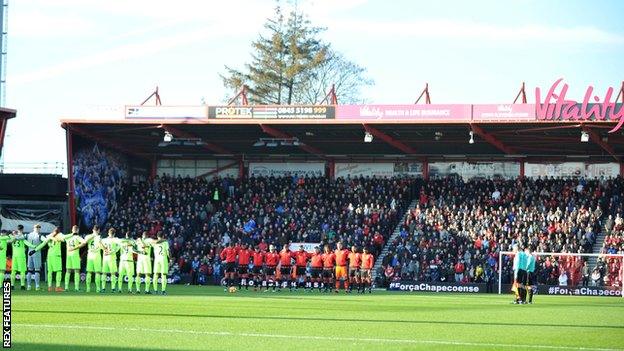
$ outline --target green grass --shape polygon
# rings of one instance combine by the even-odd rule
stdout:
[[[17,350],[303,350],[499,350],[504,349],[541,350],[586,350],[619,349],[624,348],[624,299],[610,297],[535,296],[536,305],[510,305],[511,296],[375,292],[371,295],[331,295],[315,293],[260,293],[241,291],[231,294],[218,287],[169,286],[169,296],[113,294],[57,293],[13,291],[13,348]]]

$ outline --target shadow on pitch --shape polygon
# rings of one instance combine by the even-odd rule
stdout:
[[[159,317],[203,318],[226,319],[270,320],[277,321],[309,321],[332,322],[376,323],[391,323],[412,324],[419,325],[423,324],[444,325],[486,326],[534,327],[567,328],[615,329],[624,329],[624,326],[606,325],[596,325],[584,324],[568,325],[564,324],[560,325],[533,323],[492,322],[449,321],[414,320],[368,319],[333,318],[311,317],[288,317],[254,316],[219,315],[201,314],[194,314],[188,315],[182,314],[160,313],[140,313],[118,312],[103,312],[72,311],[62,310],[57,311],[49,310],[44,311],[22,310],[15,310],[14,308],[13,312],[24,313],[42,313],[61,314],[84,315],[105,315]]]
[[[171,349],[165,348],[157,348],[125,347],[103,346],[88,346],[82,345],[60,344],[52,344],[30,343],[21,343],[14,342],[11,348],[13,350],[26,350],[49,351],[67,350],[98,351],[122,351],[126,350],[133,351],[148,351],[169,350]]]

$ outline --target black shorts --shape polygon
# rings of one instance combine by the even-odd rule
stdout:
[[[323,270],[322,274],[323,278],[332,278],[333,276],[333,269],[331,268],[323,268]]]
[[[275,276],[276,271],[276,267],[274,266],[267,266],[265,269],[265,274],[268,276]]]
[[[280,267],[280,272],[283,277],[286,276],[290,276],[291,272],[291,266],[284,266]]]
[[[262,273],[262,266],[254,266],[253,269],[253,274],[256,275],[261,275]]]
[[[226,262],[225,265],[225,273],[234,273],[236,269],[236,264],[233,262]]]
[[[526,284],[524,284],[530,286],[534,285],[534,272],[527,272],[526,275]]]
[[[314,278],[320,278],[322,274],[322,268],[313,268],[315,267],[311,268],[311,277]]]
[[[241,274],[247,274],[248,272],[248,265],[239,265],[238,268],[238,273]]]
[[[520,269],[522,270],[518,270],[517,277],[516,276],[516,281],[521,284],[523,284],[526,282],[527,278],[527,271]]]
[[[306,274],[306,267],[301,267],[297,266],[296,269],[296,275],[299,276],[305,276]]]
[[[360,269],[356,267],[349,267],[349,277],[354,278],[358,278],[360,274],[360,272],[359,274]]]

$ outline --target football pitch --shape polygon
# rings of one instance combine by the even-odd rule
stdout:
[[[323,294],[298,292],[264,293],[249,291],[226,293],[220,287],[169,286],[169,296],[150,295],[63,293],[13,291],[12,300],[12,326],[13,348],[18,350],[304,350],[621,350],[624,346],[624,298],[606,297],[535,296],[536,305],[510,305],[510,295],[411,294],[377,291],[370,295]]]

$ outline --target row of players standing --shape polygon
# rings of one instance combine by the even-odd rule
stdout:
[[[231,242],[220,252],[220,257],[224,265],[226,291],[237,284],[239,288],[253,286],[256,290],[264,288],[265,293],[271,288],[274,292],[283,288],[295,289],[304,288],[307,292],[316,289],[320,291],[329,292],[334,285],[337,294],[342,284],[346,293],[352,292],[355,285],[358,293],[372,292],[372,270],[375,259],[366,247],[361,254],[355,245],[350,250],[344,249],[342,242],[337,242],[335,250],[331,251],[329,245],[325,245],[321,254],[321,247],[315,247],[312,253],[305,251],[302,245],[298,251],[290,251],[290,244],[286,244],[281,251],[277,252],[275,246],[270,244],[268,253],[261,251],[259,245],[252,249],[245,244],[235,246]]]
[[[19,271],[22,290],[31,290],[31,280],[35,281],[35,290],[40,290],[39,279],[42,263],[40,250],[47,247],[46,267],[47,275],[48,291],[62,292],[68,290],[71,276],[73,274],[74,290],[79,292],[81,264],[80,248],[87,246],[86,272],[86,292],[91,292],[92,277],[95,281],[95,291],[102,293],[106,291],[106,283],[110,280],[112,292],[122,291],[122,282],[127,278],[128,292],[133,292],[133,285],[136,281],[136,293],[140,292],[141,277],[145,283],[145,292],[150,294],[150,280],[156,292],[159,275],[161,282],[161,293],[165,294],[169,267],[169,242],[159,233],[156,239],[148,238],[146,232],[136,239],[132,238],[130,232],[126,233],[124,238],[117,238],[115,229],[110,229],[106,237],[102,239],[98,225],[94,226],[91,234],[80,236],[78,226],[73,226],[71,234],[63,234],[58,226],[48,236],[40,234],[41,225],[35,225],[33,232],[25,236],[22,225],[13,234],[0,236],[0,275],[6,270],[6,247],[9,242],[13,244],[12,286],[15,284],[14,274]],[[63,269],[61,243],[65,243],[66,251],[65,274],[65,289],[61,287]],[[152,271],[152,249],[154,253],[154,268]],[[25,250],[29,248],[27,265]],[[135,254],[137,258],[135,278]],[[27,287],[24,286],[27,279]]]

